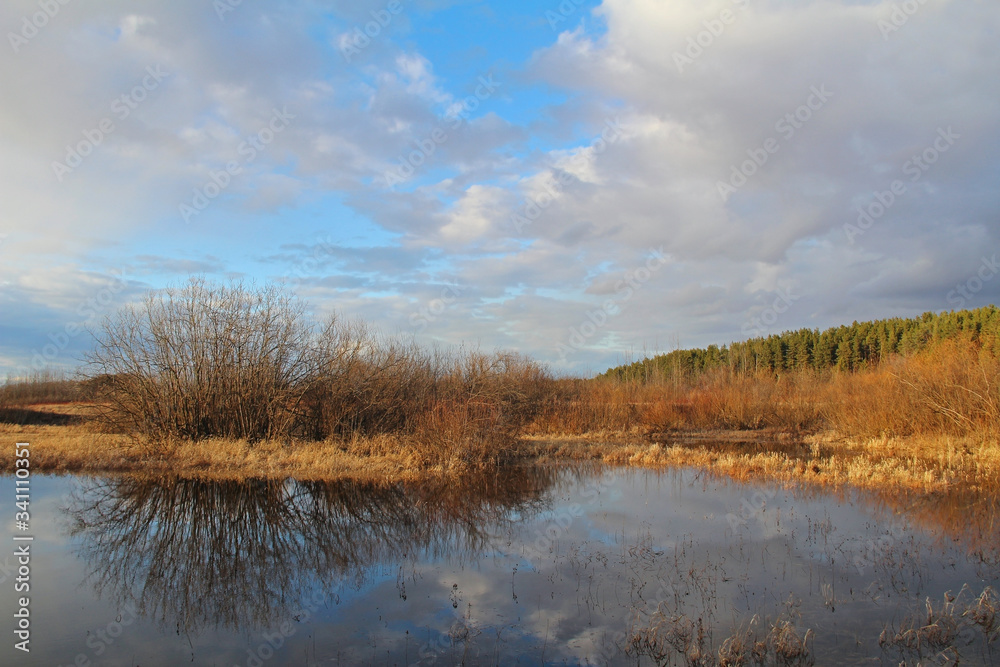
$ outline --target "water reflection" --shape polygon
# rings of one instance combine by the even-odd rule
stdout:
[[[80,552],[88,563],[89,579],[99,596],[111,595],[121,608],[133,604],[140,614],[186,634],[208,627],[224,627],[248,632],[284,617],[309,594],[326,590],[333,599],[346,587],[360,588],[377,564],[402,569],[408,563],[446,557],[454,562],[473,558],[487,548],[497,531],[506,531],[515,519],[529,517],[544,508],[546,493],[556,479],[551,469],[510,469],[484,476],[459,478],[416,485],[349,482],[237,481],[130,476],[84,479],[67,509]]]
[[[950,623],[952,646],[937,646],[932,653],[971,664],[993,664],[1000,646],[1000,630],[975,620],[970,605],[996,610],[997,568],[996,498],[945,496],[916,499],[875,494],[743,485],[693,470],[544,468],[507,470],[495,475],[409,485],[267,481],[227,482],[171,478],[72,479],[71,514],[75,548],[97,593],[108,598],[107,618],[73,628],[76,648],[106,664],[173,664],[190,659],[202,664],[315,664],[508,664],[528,655],[566,664],[635,664],[639,656],[671,652],[678,665],[692,650],[717,652],[737,641],[761,641],[776,661],[806,645],[816,664],[856,664],[877,656],[888,664],[929,658],[923,643],[930,622],[926,599],[934,600],[933,618]],[[93,632],[133,607],[142,618],[103,655],[88,653]],[[59,588],[48,605],[90,597],[89,585],[69,595]]]

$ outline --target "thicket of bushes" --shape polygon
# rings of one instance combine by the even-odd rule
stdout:
[[[994,440],[1000,437],[1000,310],[992,308],[854,325],[826,332],[793,332],[723,348],[680,351],[613,370],[594,380],[553,380],[539,364],[519,354],[462,349],[428,350],[401,339],[385,336],[364,324],[333,318],[318,326],[300,302],[278,286],[219,285],[195,279],[186,286],[156,293],[108,318],[99,329],[89,361],[89,379],[80,383],[50,373],[0,386],[0,406],[97,398],[106,427],[151,442],[221,438],[244,440],[330,440],[357,454],[409,451],[427,461],[456,460],[481,463],[510,457],[521,434],[645,434],[683,429],[834,429],[843,435],[865,438],[917,435],[949,435]],[[830,336],[842,337],[835,347],[847,356],[816,356]],[[865,361],[840,364],[858,347]],[[878,360],[869,352],[878,340]],[[777,345],[778,356],[763,351]]]
[[[63,403],[77,401],[87,397],[87,388],[77,381],[59,372],[49,370],[37,371],[26,377],[16,378],[8,378],[6,382],[0,386],[0,408],[15,407],[43,403]]]
[[[957,333],[907,356],[893,355],[878,364],[855,371],[801,369],[783,372],[765,371],[746,373],[723,366],[686,374],[649,372],[641,379],[598,378],[591,381],[562,381],[531,429],[535,433],[652,432],[689,428],[760,429],[805,430],[830,427],[843,435],[863,438],[918,435],[949,435],[996,440],[1000,435],[1000,358],[991,342]]]
[[[549,381],[539,364],[517,354],[470,351],[433,352],[379,334],[364,325],[334,318],[317,327],[301,303],[278,286],[219,285],[198,279],[184,287],[148,294],[141,303],[126,308],[103,322],[88,360],[93,385],[103,406],[102,419],[113,429],[143,440],[159,442],[173,438],[199,440],[216,437],[251,441],[294,438],[333,439],[356,446],[371,446],[380,436],[393,435],[393,446],[404,444],[427,457],[483,462],[508,457],[523,427],[532,419]]]

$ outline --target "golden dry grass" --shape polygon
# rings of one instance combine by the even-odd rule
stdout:
[[[517,454],[521,460],[540,463],[572,460],[636,466],[696,466],[739,480],[762,480],[786,483],[937,494],[950,493],[995,494],[1000,485],[1000,446],[994,441],[948,436],[881,437],[864,439],[840,437],[829,431],[806,435],[770,430],[747,431],[715,429],[651,434],[606,431],[579,435],[533,435],[523,438]],[[247,442],[219,439],[140,445],[120,434],[99,432],[87,419],[94,407],[84,404],[34,405],[30,411],[42,417],[25,424],[0,423],[0,431],[9,443],[30,441],[33,472],[83,472],[92,473],[137,471],[237,478],[254,477],[316,479],[346,478],[396,480],[454,473],[475,464],[459,455],[432,455],[429,446],[393,434],[316,442],[286,441]],[[13,447],[0,458],[0,471],[13,472]],[[45,423],[63,415],[81,421],[58,425]]]
[[[609,439],[605,436],[531,436],[531,453],[541,459],[564,459],[589,460],[618,465],[657,466],[690,466],[706,468],[739,480],[769,480],[792,484],[806,483],[835,487],[851,486],[871,490],[897,489],[922,493],[939,493],[960,490],[972,493],[995,493],[1000,486],[1000,448],[997,444],[945,437],[912,436],[907,438],[849,439],[827,432],[799,437],[777,432],[750,433],[719,430],[677,434],[655,442],[626,438]]]
[[[0,423],[0,435],[10,443],[30,442],[31,472],[84,473],[140,472],[237,479],[250,478],[272,478],[323,479],[346,478],[361,480],[396,481],[420,478],[453,472],[462,467],[462,461],[446,462],[429,461],[417,449],[403,447],[388,436],[378,436],[347,442],[317,442],[267,441],[251,444],[245,441],[213,439],[198,442],[176,441],[155,446],[138,444],[124,435],[97,431],[92,422],[86,421],[65,425]],[[93,406],[82,404],[32,406],[32,411],[42,415],[77,415],[85,418],[92,414]],[[10,447],[0,459],[0,471],[10,473],[14,470],[14,448]]]

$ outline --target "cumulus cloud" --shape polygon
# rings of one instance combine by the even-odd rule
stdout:
[[[343,57],[343,41],[385,3],[285,3],[279,8],[244,3],[222,17],[202,2],[135,4],[114,0],[96,5],[71,3],[0,61],[0,74],[13,94],[0,109],[0,251],[4,301],[19,320],[0,352],[8,369],[29,363],[33,344],[73,319],[80,289],[126,265],[134,277],[118,299],[198,273],[287,279],[320,310],[337,309],[433,340],[516,347],[569,372],[599,371],[631,349],[734,341],[782,294],[796,297],[770,331],[958,307],[950,292],[967,281],[998,244],[1000,126],[1000,57],[994,44],[1000,16],[988,3],[930,0],[908,15],[891,2],[686,0],[610,0],[572,14],[539,48],[517,60],[499,54],[480,69],[455,73],[467,34],[429,34],[427,21],[456,2],[410,2],[354,58]],[[25,0],[0,7],[0,21],[15,34],[37,6]],[[961,303],[972,307],[997,300],[1000,283],[987,282]],[[623,289],[658,249],[669,259],[645,280]],[[463,287],[432,320],[425,316],[455,284]],[[408,165],[410,174],[392,183],[385,175]],[[316,253],[317,239],[330,237],[333,251]],[[542,12],[521,22],[547,28]],[[598,319],[590,336],[577,334]]]

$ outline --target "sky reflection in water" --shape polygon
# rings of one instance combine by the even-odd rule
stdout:
[[[836,496],[730,483],[692,470],[656,472],[636,469],[542,468],[422,485],[262,481],[235,482],[131,477],[38,477],[33,478],[32,651],[27,662],[8,640],[0,650],[2,664],[61,664],[162,665],[183,663],[229,665],[344,664],[530,664],[637,664],[623,652],[626,634],[662,617],[702,618],[709,645],[717,646],[736,629],[783,619],[815,633],[811,645],[818,664],[854,664],[866,656],[888,664],[935,657],[880,648],[878,639],[886,622],[897,628],[930,597],[937,606],[949,590],[970,601],[986,587],[1000,588],[1000,560],[993,520],[997,500],[943,499],[917,506],[905,500],[892,504],[854,494]],[[957,646],[968,665],[1000,660],[996,642],[990,653],[981,636],[965,628]],[[10,620],[15,601],[9,577],[0,610]]]

